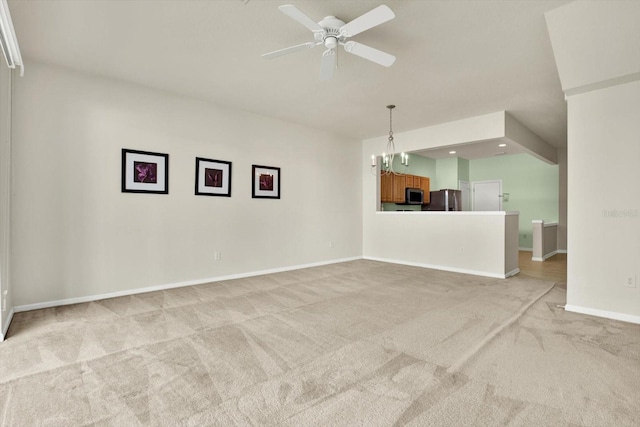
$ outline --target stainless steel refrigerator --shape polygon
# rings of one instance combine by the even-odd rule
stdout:
[[[422,210],[431,211],[462,211],[461,194],[461,190],[446,189],[442,189],[438,191],[430,191],[430,200],[429,204],[423,206]]]

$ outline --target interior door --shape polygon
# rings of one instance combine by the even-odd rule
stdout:
[[[471,200],[470,195],[471,191],[469,182],[460,180],[459,183],[459,187],[458,187],[461,191],[461,211],[471,211]]]
[[[502,180],[492,180],[490,181],[486,181],[472,182],[473,211],[502,211]]]

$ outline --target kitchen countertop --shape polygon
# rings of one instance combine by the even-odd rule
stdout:
[[[420,211],[416,210],[412,211],[408,210],[406,211],[377,211],[376,214],[417,214],[440,215],[490,215],[501,216],[518,215],[521,213],[518,211]]]

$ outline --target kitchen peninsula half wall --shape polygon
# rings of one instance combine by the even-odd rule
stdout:
[[[520,212],[502,211],[423,211],[411,212],[381,211],[380,188],[380,165],[370,161],[372,154],[388,152],[386,134],[362,140],[362,170],[363,254],[365,258],[478,275],[505,278],[518,273],[519,225]],[[525,127],[504,110],[493,113],[434,125],[423,128],[394,133],[396,152],[416,153],[441,147],[454,151],[459,147],[486,141],[516,144],[521,151],[550,164],[557,164],[557,150]],[[409,168],[393,169],[396,173],[417,175],[429,177],[431,188],[456,188],[456,183],[451,183],[448,177],[438,176],[437,170],[419,170],[415,168],[417,156],[412,156]]]
[[[369,259],[497,278],[506,278],[518,274],[518,231],[519,213],[499,211],[493,212],[475,212],[469,211],[447,212],[400,212],[387,211],[374,213],[368,223],[371,232],[365,231],[363,250],[365,259]]]

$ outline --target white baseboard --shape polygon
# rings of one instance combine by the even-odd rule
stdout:
[[[21,312],[54,307],[95,301],[105,299],[169,289],[209,283],[257,276],[262,275],[296,270],[363,259],[362,257],[352,257],[314,263],[250,272],[189,281],[180,282],[148,287],[127,290],[72,298],[17,306],[13,309],[16,313]]]
[[[517,249],[520,251],[532,252],[533,250],[532,248],[520,247]]]
[[[521,269],[517,268],[507,273],[505,278],[511,277],[519,273]]]
[[[640,324],[640,316],[621,313],[602,310],[571,305],[565,305],[565,310],[572,312],[606,318],[621,321],[637,324]]]
[[[410,262],[406,261],[375,257],[364,256],[363,259],[390,263],[404,265],[426,268],[445,271],[466,274],[503,279],[519,272],[519,268],[506,274],[493,273],[482,271],[473,270],[444,266],[421,263]]]
[[[561,252],[557,251],[559,250],[554,250],[554,251],[547,254],[542,257],[532,257],[532,261],[537,261],[541,262]]]
[[[567,250],[565,249],[559,249],[558,248],[557,253],[562,254],[567,254]]]
[[[14,308],[11,308],[7,317],[7,319],[6,324],[3,325],[2,330],[1,332],[0,330],[0,342],[4,341],[4,340],[6,336],[14,314]]]

